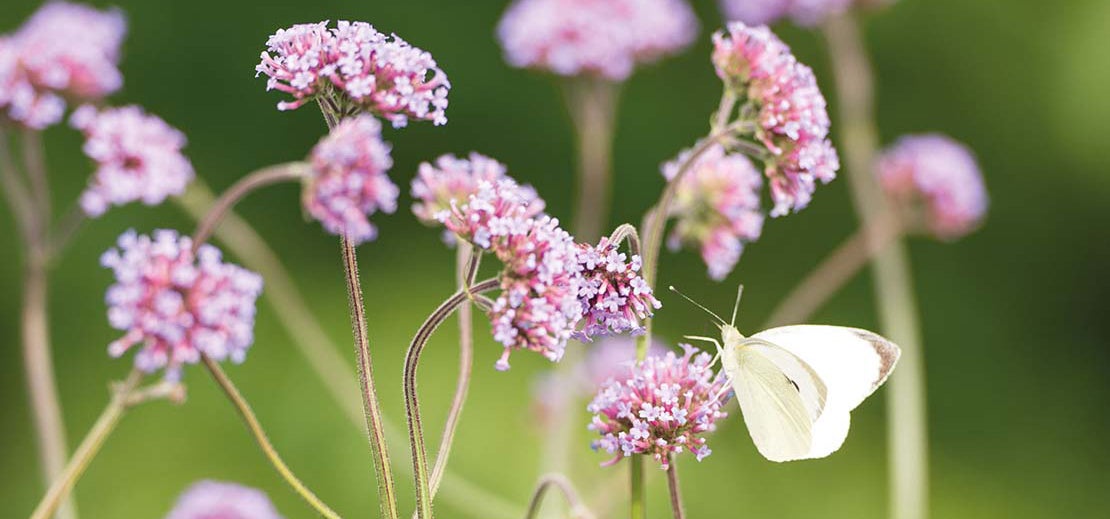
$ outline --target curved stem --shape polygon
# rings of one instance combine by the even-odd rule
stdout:
[[[56,227],[52,230],[48,245],[47,254],[51,259],[57,258],[60,254],[69,244],[73,237],[85,222],[87,218],[86,214],[78,204],[74,204],[68,212],[58,222]]]
[[[616,108],[620,85],[605,80],[586,78],[574,78],[565,85],[566,101],[576,130],[579,161],[576,200],[573,227],[575,236],[580,240],[587,242],[597,241],[608,219],[612,186],[612,151]]]
[[[644,483],[643,456],[638,455],[630,456],[630,519],[646,519],[646,507],[644,497]]]
[[[241,200],[250,193],[263,187],[277,183],[289,181],[299,180],[307,174],[308,165],[302,162],[294,162],[271,166],[258,170],[245,176],[229,188],[217,199],[203,219],[201,219],[193,236],[193,245],[195,249],[208,240],[214,230],[227,213]]]
[[[572,518],[585,519],[593,517],[568,479],[561,474],[548,474],[541,477],[533,494],[524,519],[534,519],[537,515],[544,496],[550,487],[556,487],[562,493],[571,509]]]
[[[38,217],[42,223],[43,229],[48,228],[52,217],[52,203],[41,135],[40,131],[29,129],[23,129],[21,137],[24,165],[30,182],[31,194],[38,212]]]
[[[420,519],[430,519],[432,515],[431,497],[427,465],[427,457],[420,414],[416,381],[416,372],[421,354],[428,340],[434,332],[461,304],[470,300],[474,295],[499,287],[498,279],[490,279],[473,285],[469,291],[462,290],[455,293],[437,308],[420,327],[413,339],[406,354],[403,380],[408,427],[416,491],[417,515]]]
[[[882,227],[876,232],[866,226],[857,230],[824,259],[802,281],[798,283],[773,311],[762,329],[789,324],[797,324],[805,321],[834,295],[881,251],[894,240],[900,237],[903,228],[892,214],[890,217],[877,219],[869,225]]]
[[[383,517],[394,519],[398,517],[395,489],[386,439],[382,423],[382,414],[374,383],[363,297],[359,278],[357,256],[354,244],[345,237],[341,237],[341,250],[348,295],[348,301],[358,363],[358,370],[366,422],[378,488],[380,512]]]
[[[632,255],[641,255],[641,243],[637,229],[631,224],[626,223],[617,227],[609,237],[609,241],[619,247],[626,240],[629,244],[629,249]]]
[[[44,496],[31,515],[31,519],[47,519],[53,516],[63,502],[68,498],[71,491],[122,417],[125,412],[133,403],[131,399],[132,393],[143,375],[137,370],[133,370],[127,378],[114,389],[111,400],[80,444],[72,457],[55,479]]]
[[[672,456],[668,464],[667,477],[671,508],[672,508],[674,519],[685,519],[685,513],[682,501],[680,485],[677,470],[677,466]]]
[[[925,376],[920,339],[920,331],[907,250],[900,239],[894,239],[873,261],[874,286],[880,320],[884,333],[902,349],[897,373],[888,384],[888,436],[891,443],[890,471],[892,495],[890,517],[896,519],[925,519],[928,515],[928,477],[927,426],[925,396]],[[831,19],[824,28],[836,82],[841,114],[841,137],[856,211],[866,228],[876,229],[870,223],[886,213],[884,198],[874,178],[872,168],[878,149],[878,138],[873,111],[873,75],[861,32],[855,19],[847,15]],[[878,235],[868,236],[874,242],[879,242]]]
[[[16,223],[24,244],[30,244],[39,233],[38,222],[30,193],[20,177],[10,151],[9,137],[0,124],[0,186],[11,209]]]
[[[293,489],[297,493],[317,512],[322,516],[329,519],[339,519],[339,515],[330,508],[300,481],[284,462],[269,440],[265,432],[250,406],[232,382],[222,370],[217,363],[202,353],[202,361],[214,379],[237,410],[251,433],[267,458],[277,471]]]

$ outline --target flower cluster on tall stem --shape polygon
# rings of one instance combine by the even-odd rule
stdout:
[[[577,334],[581,338],[587,340],[594,336],[606,334],[643,333],[642,320],[651,317],[654,310],[661,307],[661,303],[654,297],[652,289],[640,274],[642,259],[637,252],[630,257],[619,251],[619,244],[604,236],[596,246],[579,244],[578,261],[582,277],[578,294],[584,316],[583,329]]]

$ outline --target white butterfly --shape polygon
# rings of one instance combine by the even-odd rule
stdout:
[[[768,460],[779,462],[826,457],[840,448],[848,434],[851,411],[882,384],[893,370],[900,354],[898,346],[875,333],[857,328],[819,325],[801,325],[777,327],[745,337],[734,326],[740,293],[730,323],[680,293],[685,298],[709,313],[717,320],[722,334],[721,342],[709,337],[688,336],[687,338],[715,343],[725,372],[732,386],[749,432],[759,452]]]

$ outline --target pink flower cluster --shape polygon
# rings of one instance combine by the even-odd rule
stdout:
[[[718,281],[726,278],[739,260],[745,243],[757,240],[761,234],[764,218],[760,210],[760,193],[762,178],[749,159],[741,154],[727,154],[721,145],[710,148],[699,157],[678,184],[670,214],[678,220],[668,240],[669,247],[676,251],[684,242],[698,246],[711,278]],[[678,171],[679,165],[687,161],[691,152],[687,149],[675,160],[664,165],[661,172],[669,180],[673,180]]]
[[[88,104],[73,112],[70,123],[85,135],[84,153],[94,161],[97,167],[89,185],[80,197],[79,203],[86,214],[93,217],[101,216],[110,206],[139,201],[147,205],[157,205],[170,195],[181,195],[194,177],[194,170],[190,162],[181,152],[187,141],[183,134],[158,117],[146,113],[138,106],[111,108],[100,111]]]
[[[721,7],[727,19],[731,21],[739,21],[753,25],[772,24],[784,18],[790,17],[797,24],[805,26],[813,26],[832,16],[843,12],[857,0],[720,0]]]
[[[989,202],[982,175],[972,152],[965,146],[943,135],[927,134],[903,137],[880,156],[877,172],[881,185],[890,197],[907,213],[910,223],[920,225],[939,239],[953,240],[964,236],[977,228],[985,216]]]
[[[262,53],[256,72],[268,76],[267,88],[292,94],[294,101],[278,103],[279,110],[293,110],[321,95],[345,116],[351,111],[365,111],[387,119],[396,127],[406,126],[410,119],[433,121],[437,125],[445,124],[449,81],[430,54],[409,44],[396,35],[386,36],[367,23],[339,21],[336,28],[327,28],[328,21],[311,24],[301,24],[277,31],[267,42],[268,51]]]
[[[138,235],[133,231],[126,232],[118,239],[118,248],[109,249],[101,258],[101,264],[114,272],[116,282],[107,290],[108,318],[112,327],[125,332],[123,337],[111,343],[108,349],[110,356],[119,357],[137,344],[141,350],[135,355],[135,366],[147,373],[165,368],[167,379],[179,379],[181,365],[198,362],[202,353],[217,361],[229,359],[237,363],[243,361],[252,342],[256,300],[262,289],[262,277],[235,265],[223,263],[220,252],[212,246],[203,245],[194,253],[192,240],[171,230],[157,230],[152,236]]]
[[[232,483],[212,481],[201,481],[192,485],[181,494],[173,508],[164,519],[282,519],[265,493],[259,490]]]
[[[697,33],[698,24],[693,12],[684,0],[518,0],[507,9],[498,27],[498,35],[508,61],[512,66],[542,69],[564,76],[591,75],[615,81],[625,80],[637,64],[653,61],[665,55],[675,53],[689,45]]]
[[[686,353],[680,358],[670,351],[664,357],[650,357],[628,368],[623,377],[611,380],[603,386],[587,408],[594,415],[589,428],[602,436],[592,443],[592,447],[616,455],[604,465],[614,464],[622,458],[636,454],[650,455],[666,470],[672,457],[685,451],[693,453],[699,461],[711,454],[703,434],[714,430],[716,421],[727,415],[721,409],[730,397],[726,380],[722,375],[712,372],[710,355],[688,345],[681,345]]]
[[[98,100],[118,90],[122,84],[122,75],[118,68],[119,50],[126,32],[126,21],[118,10],[101,11],[85,5],[53,1],[44,5],[13,34],[0,36],[0,113],[6,113],[8,118],[30,128],[43,129],[62,120],[67,98],[88,101]]]
[[[441,156],[433,163],[423,162],[419,167],[417,175],[412,182],[412,196],[416,201],[412,209],[415,216],[425,224],[438,224],[444,211],[450,211],[453,203],[465,203],[477,192],[481,182],[494,183],[503,178],[507,178],[505,165],[493,159],[477,153],[471,153],[468,158],[460,158],[449,154]],[[546,205],[531,186],[520,186],[516,192],[523,196],[527,209],[524,217],[531,217],[540,214]],[[444,234],[445,241],[453,244],[455,234],[448,229]]]
[[[803,209],[811,200],[817,181],[828,182],[834,179],[839,166],[837,154],[827,137],[830,124],[825,101],[811,69],[797,61],[787,46],[765,26],[750,27],[740,22],[729,23],[728,31],[714,34],[713,62],[718,75],[725,83],[754,105],[758,127],[756,137],[768,151],[769,157],[765,162],[765,173],[769,179],[774,206],[770,215],[779,216]]]
[[[618,244],[603,236],[596,247],[580,243],[578,260],[582,277],[578,294],[584,314],[584,325],[577,337],[588,340],[594,336],[630,332],[637,334],[643,331],[641,321],[652,316],[653,310],[661,307],[661,303],[654,297],[651,287],[640,275],[641,257],[635,254],[630,259],[618,250]]]
[[[356,244],[372,240],[377,236],[377,230],[367,217],[379,211],[391,213],[396,210],[399,190],[386,173],[393,166],[389,145],[381,139],[381,123],[370,115],[362,115],[344,120],[315,146],[310,157],[313,172],[306,189],[305,203],[307,211],[331,233],[344,236]]]

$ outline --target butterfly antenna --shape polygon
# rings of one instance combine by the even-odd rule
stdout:
[[[740,284],[738,287],[737,296],[734,304],[734,308],[732,313],[730,325],[735,327],[735,323],[737,315],[739,305],[744,289],[744,285]]]
[[[698,303],[679,291],[673,286],[669,286],[669,289],[688,301],[689,302],[699,308],[711,315],[714,318],[722,325],[727,323],[719,316],[704,306]]]

